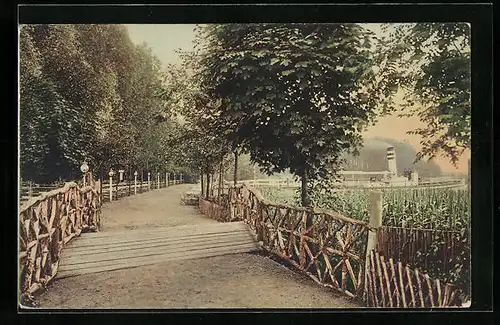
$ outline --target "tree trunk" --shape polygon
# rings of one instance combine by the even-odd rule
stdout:
[[[207,174],[206,190],[206,199],[207,201],[209,197],[210,185],[210,173],[208,170],[206,176]]]
[[[311,206],[310,205],[310,198],[307,189],[307,184],[308,180],[307,175],[307,169],[304,165],[304,167],[301,179],[301,202],[302,206],[307,207]]]
[[[218,181],[217,176],[217,174],[215,170],[214,170],[212,174],[211,175],[212,184],[211,187],[211,193],[210,193],[213,198],[214,195],[214,188],[216,185],[216,181]]]
[[[237,185],[237,181],[238,163],[238,152],[236,149],[234,152],[234,171],[233,178],[235,187]]]
[[[301,203],[303,207],[310,207],[311,205],[310,199],[308,191],[308,186],[307,188],[308,183],[307,168],[305,164],[304,163],[303,175],[302,173],[301,184]],[[305,224],[306,229],[311,227],[313,223],[312,216],[311,214],[307,214],[306,221],[306,226]]]
[[[221,192],[223,185],[223,173],[224,165],[223,167],[224,158],[222,158],[220,163],[219,176],[219,183],[217,195],[219,200],[220,200]]]
[[[200,175],[201,181],[201,195],[204,196],[204,176],[202,171]]]
[[[103,195],[102,186],[104,179],[104,172],[102,164],[101,163],[100,170],[100,200],[102,204],[103,200]]]

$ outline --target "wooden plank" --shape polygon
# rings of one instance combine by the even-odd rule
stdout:
[[[78,241],[67,247],[73,247],[75,244],[81,247],[90,245],[94,246],[98,243],[126,243],[136,241],[141,241],[145,238],[155,239],[164,238],[175,238],[189,236],[199,236],[207,234],[228,233],[241,232],[246,231],[250,233],[252,232],[248,229],[242,228],[237,228],[233,229],[210,229],[205,231],[193,232],[185,232],[181,231],[177,232],[173,231],[168,231],[160,233],[159,232],[150,234],[146,233],[138,234],[131,231],[129,236],[116,236],[118,237],[111,236],[99,238],[89,238],[86,233],[80,237]]]
[[[225,246],[223,248],[200,251],[195,251],[188,254],[184,252],[176,254],[163,254],[154,256],[154,258],[148,257],[144,257],[133,259],[123,260],[119,262],[115,262],[98,266],[92,266],[85,268],[81,268],[77,270],[65,270],[60,268],[57,278],[63,278],[71,276],[115,270],[135,267],[149,265],[171,261],[211,257],[223,255],[244,253],[258,250],[257,244],[253,243],[251,244],[245,244],[238,246],[233,246],[229,247]]]
[[[431,306],[432,307],[436,307],[434,301],[433,292],[431,282],[428,274],[425,274],[424,278],[425,278],[427,284],[428,290],[428,295],[430,300]]]
[[[163,252],[168,250],[173,251],[184,251],[191,248],[203,247],[207,247],[213,244],[220,244],[231,245],[231,243],[238,243],[242,242],[255,243],[254,239],[247,236],[237,236],[233,237],[227,237],[222,239],[220,238],[214,237],[210,239],[203,239],[195,241],[186,241],[180,244],[177,242],[165,242],[153,245],[140,245],[132,247],[128,247],[123,249],[116,248],[112,250],[104,250],[91,254],[66,255],[62,259],[63,265],[80,264],[88,261],[117,259],[123,257],[140,255],[142,252],[151,253],[158,250]]]
[[[441,293],[441,286],[440,281],[441,280],[437,279],[434,281],[437,289],[437,293],[438,307],[443,307]]]
[[[406,273],[409,287],[412,300],[413,307],[416,307],[416,303],[414,291],[413,284],[411,278],[410,270],[408,266],[406,264]]]
[[[392,300],[392,295],[390,287],[390,281],[388,275],[386,264],[383,256],[380,256],[381,260],[382,268],[383,268],[383,272],[387,288],[387,294],[390,307],[394,307],[393,298]]]
[[[229,236],[237,234],[246,234],[250,237],[252,235],[250,231],[246,230],[237,230],[239,231],[217,232],[213,232],[202,234],[179,236],[172,237],[166,236],[161,236],[153,237],[145,236],[139,239],[135,238],[134,240],[127,241],[119,240],[121,241],[116,241],[111,238],[107,241],[103,241],[90,242],[83,244],[80,243],[81,240],[75,241],[74,245],[69,245],[63,250],[66,252],[77,253],[83,251],[92,251],[98,248],[105,248],[120,247],[135,246],[140,244],[155,243],[167,241],[180,241],[188,239],[207,238],[214,236]]]
[[[385,303],[386,298],[385,295],[384,282],[383,280],[381,267],[380,260],[380,256],[378,252],[376,252],[375,259],[376,257],[377,275],[378,273],[380,287],[381,297],[382,307],[386,307],[386,301]],[[390,295],[390,292],[388,292],[388,295]]]
[[[86,240],[111,237],[116,238],[129,238],[134,235],[140,236],[144,234],[151,235],[162,233],[170,233],[174,234],[183,233],[187,234],[204,233],[214,230],[226,231],[231,230],[248,229],[248,227],[245,223],[240,221],[241,222],[212,223],[193,225],[185,225],[166,227],[150,227],[146,228],[121,231],[98,232],[94,233],[86,233],[80,240]]]
[[[402,302],[403,302],[403,307],[406,308],[408,307],[406,300],[405,292],[404,287],[402,271],[402,263],[400,262],[397,263],[398,267],[399,281],[400,285]]]
[[[423,296],[422,285],[420,277],[420,273],[419,273],[418,269],[415,269],[415,276],[417,280],[418,291],[419,295],[420,303],[421,304],[420,307],[425,307]]]
[[[365,288],[367,288],[367,300],[368,306],[373,307],[377,307],[375,304],[375,293],[372,282],[372,279],[368,271],[365,274]],[[371,267],[369,266],[366,268],[368,269]],[[370,263],[370,260],[368,260],[368,263]]]
[[[144,250],[131,250],[117,253],[117,252],[106,253],[96,256],[78,257],[71,259],[61,260],[61,268],[65,269],[72,268],[78,268],[84,265],[96,265],[124,259],[131,259],[146,256],[150,256],[166,254],[171,254],[173,255],[183,253],[188,253],[193,251],[229,247],[233,245],[252,244],[257,245],[256,243],[247,239],[242,240],[222,242],[212,242],[208,243],[204,246],[199,244],[195,244],[172,250],[171,247],[163,246],[152,248],[147,248]]]
[[[380,307],[378,297],[378,289],[376,281],[375,270],[374,256],[373,251],[370,251],[370,274],[373,285],[374,290],[375,304],[376,307]]]
[[[392,258],[389,258],[389,262],[391,271],[391,276],[394,286],[394,293],[396,296],[396,307],[400,307],[400,296],[398,286],[397,278],[394,265],[393,260]]]

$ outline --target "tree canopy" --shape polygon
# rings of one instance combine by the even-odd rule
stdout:
[[[160,62],[145,45],[138,46],[132,43],[124,26],[118,25],[83,25],[22,25],[20,31],[20,116],[21,178],[42,182],[50,182],[59,178],[72,179],[80,176],[79,166],[85,159],[94,170],[129,167],[135,169],[176,169],[166,146],[171,131],[175,130],[175,122],[172,118],[159,124],[155,117],[165,111],[164,85]]]
[[[416,116],[427,125],[409,132],[422,136],[422,149],[417,155],[417,159],[428,158],[433,158],[438,155],[446,155],[454,165],[466,149],[470,149],[471,133],[471,104],[470,100],[471,84],[470,49],[470,25],[466,23],[418,23],[414,24],[402,24],[394,27],[389,24],[383,26],[385,36],[379,39],[378,45],[379,59],[382,68],[380,73],[383,78],[390,81],[394,87],[398,87],[402,89],[405,95],[399,111],[403,116]]]
[[[374,85],[373,59],[370,50],[370,34],[355,24],[230,24],[226,25],[210,25],[200,29],[199,33],[202,70],[200,74],[203,86],[211,97],[220,100],[220,104],[212,114],[217,114],[217,126],[234,146],[238,145],[250,153],[251,159],[269,174],[288,170],[303,179],[303,188],[307,183],[307,179],[325,178],[334,166],[340,165],[342,152],[355,150],[361,143],[360,131],[367,125],[381,96]],[[307,196],[304,192],[304,202],[307,206]]]

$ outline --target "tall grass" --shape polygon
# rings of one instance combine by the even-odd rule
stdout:
[[[468,195],[467,190],[457,189],[410,188],[383,189],[383,225],[387,226],[428,229],[459,231],[460,235],[456,239],[462,243],[456,247],[459,251],[454,253],[454,257],[448,256],[447,264],[452,267],[443,269],[443,251],[448,249],[443,238],[437,233],[432,244],[427,249],[417,251],[415,260],[421,260],[421,263],[415,261],[412,266],[425,270],[431,277],[438,278],[447,283],[454,284],[461,288],[465,297],[470,297],[470,242],[468,230],[470,218],[468,204]],[[315,207],[333,210],[351,218],[367,221],[369,220],[370,199],[370,189],[345,189],[335,191],[329,194],[318,194],[312,195],[313,203]],[[268,188],[260,188],[261,193],[271,201],[298,206],[299,198],[299,192],[292,189]],[[427,267],[423,267],[426,260]]]
[[[461,230],[468,227],[470,218],[468,206],[468,195],[466,190],[447,188],[443,189],[427,188],[413,188],[409,189],[400,188],[396,189],[383,189],[383,224],[389,226],[429,229],[452,230]],[[330,194],[316,195],[313,200],[316,207],[333,210],[351,218],[368,221],[370,205],[370,189],[348,189],[335,191]],[[275,202],[294,205],[300,203],[298,191],[289,188],[283,189],[267,187],[260,189],[261,193],[270,200]]]

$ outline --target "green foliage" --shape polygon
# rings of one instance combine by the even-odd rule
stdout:
[[[163,110],[163,88],[159,62],[145,46],[135,46],[129,38],[126,28],[120,25],[83,25],[22,25],[20,33],[20,111],[21,178],[42,182],[50,182],[58,178],[73,179],[80,176],[79,165],[86,159],[93,170],[129,167],[138,169],[147,168],[151,170],[167,168],[168,152],[165,148],[165,139],[169,134],[169,128],[154,119]]]
[[[374,114],[375,105],[379,103],[370,51],[370,35],[357,24],[229,24],[206,26],[199,31],[199,36],[204,42],[200,50],[203,68],[200,74],[203,84],[211,97],[219,99],[221,103],[217,110],[219,128],[234,146],[240,146],[250,153],[250,157],[268,174],[281,172],[288,168],[293,174],[313,179],[326,177],[331,167],[340,164],[340,153],[354,149],[362,142],[359,132]]]
[[[427,126],[409,132],[423,137],[422,143],[423,149],[417,154],[417,159],[432,158],[439,154],[445,154],[455,165],[460,156],[466,149],[470,149],[471,134],[470,125],[471,104],[470,100],[471,84],[470,49],[470,25],[466,23],[419,23],[415,24],[403,24],[389,32],[389,25],[384,26],[388,37],[380,39],[378,46],[379,50],[380,76],[396,87],[401,87],[406,93],[402,110],[402,116],[418,116]]]
[[[248,154],[243,154],[238,156],[237,180],[244,180],[259,179],[267,177],[264,173],[261,172],[259,167],[252,163]],[[231,162],[225,173],[225,179],[229,181],[233,181],[234,175],[234,157],[230,157],[233,158]]]
[[[443,189],[424,188],[420,189],[383,189],[384,204],[383,209],[383,225],[401,227],[404,222],[406,227],[411,228],[448,230],[459,231],[463,229],[468,229],[470,222],[470,216],[467,191],[460,189]],[[370,205],[369,197],[370,189],[339,189],[328,192],[315,192],[310,194],[315,207],[328,209],[338,212],[348,217],[368,222]],[[268,188],[261,188],[262,194],[271,200],[275,200],[279,203],[296,203],[299,199],[297,193],[290,189]]]
[[[449,250],[441,233],[435,233],[431,246],[416,252],[416,256],[412,256],[412,265],[423,269],[426,264],[426,270],[432,278],[436,278],[446,283],[454,284],[461,288],[466,296],[470,296],[470,247],[471,243],[469,234],[470,218],[468,195],[466,190],[448,189],[424,189],[399,189],[383,190],[383,225],[399,227],[404,225],[409,228],[445,230],[458,232],[455,236],[454,256],[447,256],[447,261],[444,261],[444,250]],[[314,206],[332,210],[340,213],[348,217],[368,222],[370,205],[369,194],[370,190],[359,189],[341,190],[320,193],[314,192],[311,196]],[[259,189],[263,196],[273,202],[292,205],[297,205],[300,200],[300,194],[295,190],[288,188],[282,189],[270,187]]]

